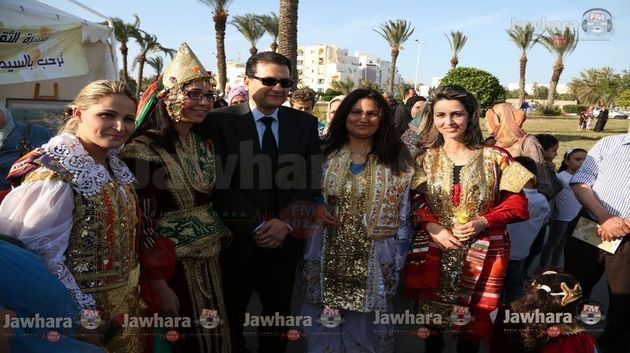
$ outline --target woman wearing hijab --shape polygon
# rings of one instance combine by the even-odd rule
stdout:
[[[42,145],[52,137],[51,131],[47,128],[40,125],[29,125],[22,123],[16,123],[13,118],[10,111],[0,102],[0,191],[9,189],[11,187],[5,182],[10,168],[17,159],[31,150]]]
[[[248,91],[242,86],[237,86],[235,87],[230,89],[227,101],[228,105],[242,104],[248,101]]]
[[[525,114],[508,103],[501,103],[493,106],[487,111],[485,116],[487,129],[494,138],[496,146],[504,148],[509,151],[512,157],[523,156],[530,157],[536,162],[537,170],[537,190],[550,199],[561,190],[554,186],[555,173],[549,170],[545,161],[544,152],[542,147],[535,136],[526,133],[522,127],[526,119]]]

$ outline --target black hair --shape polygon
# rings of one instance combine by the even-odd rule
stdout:
[[[587,153],[589,152],[584,149],[580,148],[575,148],[569,152],[565,152],[561,165],[558,170],[559,173],[568,169],[568,164],[567,166],[566,162],[573,154],[577,152],[582,152]]]
[[[534,175],[538,175],[537,172],[537,167],[535,162],[532,158],[524,156],[518,156],[513,159],[527,169],[530,172]]]
[[[369,99],[375,102],[379,108],[380,116],[379,128],[373,136],[372,147],[370,154],[375,154],[379,162],[387,166],[397,175],[406,170],[412,164],[412,159],[410,154],[402,140],[399,132],[394,125],[394,117],[392,112],[382,95],[377,90],[360,88],[351,92],[346,98],[342,100],[332,120],[327,134],[325,137],[325,143],[324,154],[328,155],[339,150],[349,142],[348,131],[346,125],[347,118],[354,105],[361,99]]]
[[[248,76],[256,75],[256,67],[258,63],[265,63],[270,64],[283,65],[288,67],[289,71],[291,71],[291,61],[286,57],[278,53],[267,51],[263,52],[260,52],[251,56],[246,63],[246,67],[245,74]]]
[[[540,143],[544,150],[548,150],[554,146],[559,144],[559,140],[554,136],[549,134],[537,134],[535,136],[539,143]]]

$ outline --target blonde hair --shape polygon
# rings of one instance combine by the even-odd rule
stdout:
[[[64,113],[64,121],[59,130],[58,133],[69,132],[73,133],[76,131],[78,124],[77,120],[72,118],[74,109],[78,108],[82,110],[88,109],[92,105],[97,104],[102,98],[118,94],[126,96],[132,100],[136,105],[137,102],[127,84],[121,81],[109,80],[97,80],[83,87],[72,103],[68,105]]]

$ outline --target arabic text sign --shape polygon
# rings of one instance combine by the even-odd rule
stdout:
[[[0,28],[0,84],[7,84],[52,79],[81,75],[86,74],[88,70],[87,62],[82,44],[81,24],[66,25],[34,28],[24,28],[16,29]]]

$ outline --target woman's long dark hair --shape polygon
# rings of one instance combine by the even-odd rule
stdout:
[[[391,169],[396,176],[409,168],[412,160],[411,155],[402,141],[400,134],[394,125],[393,113],[385,100],[378,91],[371,89],[356,89],[349,94],[340,104],[332,120],[327,134],[325,138],[326,147],[324,149],[324,154],[329,155],[339,150],[349,142],[349,134],[346,125],[347,118],[354,105],[361,99],[369,99],[375,102],[379,109],[380,115],[379,127],[373,136],[372,147],[370,153],[376,155],[378,161]]]
[[[425,148],[441,147],[444,143],[444,139],[435,126],[434,121],[434,112],[435,104],[441,100],[458,100],[464,107],[468,115],[468,123],[465,132],[464,144],[471,149],[481,149],[484,143],[479,121],[480,117],[479,106],[478,102],[474,95],[464,88],[457,85],[440,86],[435,89],[434,94],[429,100],[425,110],[424,110],[421,124],[419,128],[419,134],[421,137],[421,143]]]

